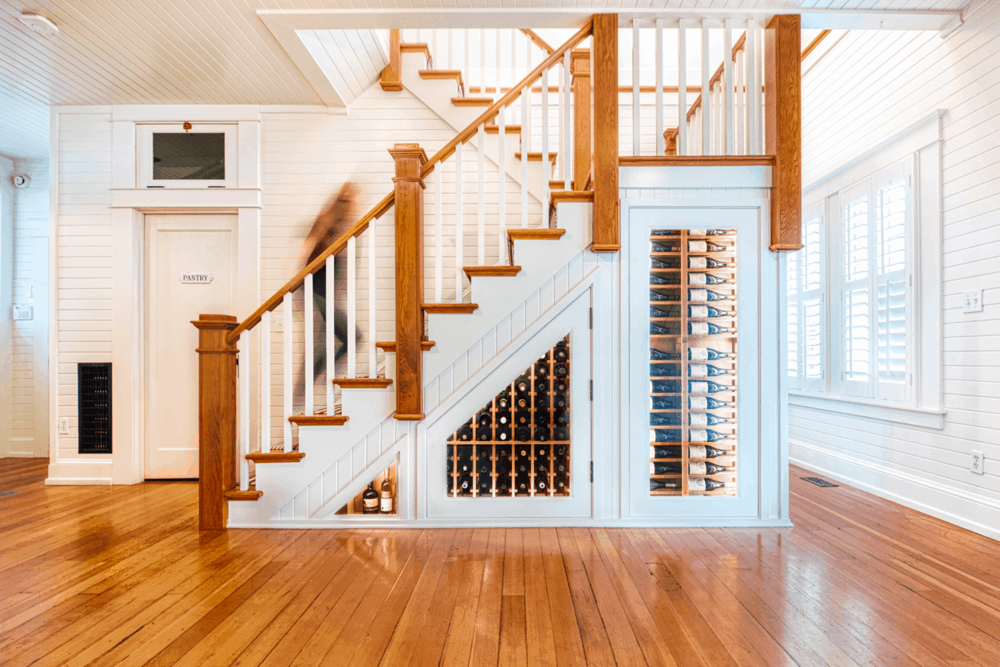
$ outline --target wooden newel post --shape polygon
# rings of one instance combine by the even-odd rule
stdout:
[[[593,126],[594,130],[593,163],[594,196],[593,217],[593,238],[592,251],[597,252],[616,252],[620,249],[618,135],[619,116],[618,99],[618,14],[595,14],[593,26]]]
[[[591,147],[591,49],[573,49],[571,56],[571,68],[574,111],[574,163],[573,168],[574,180],[571,188],[576,191],[582,191],[591,169],[592,152]]]
[[[399,91],[403,90],[403,86],[401,82],[401,45],[400,30],[392,28],[389,32],[390,41],[389,46],[389,64],[385,67],[381,73],[380,84],[383,90],[390,91]]]
[[[395,161],[395,249],[396,271],[396,392],[397,400],[395,419],[400,420],[421,420],[424,416],[422,409],[422,356],[421,341],[423,337],[423,234],[422,223],[424,182],[421,175],[422,167],[428,158],[418,144],[397,144],[389,151]]]
[[[236,486],[237,426],[237,346],[226,342],[226,336],[239,325],[235,316],[202,314],[199,320],[192,322],[199,331],[199,346],[196,351],[199,355],[199,526],[201,530],[221,530],[227,528],[228,506],[224,494]]]
[[[775,165],[772,176],[771,238],[770,250],[775,251],[793,251],[801,248],[801,106],[801,20],[799,15],[777,15],[767,24],[764,35],[765,136],[766,140],[765,153],[775,156]]]

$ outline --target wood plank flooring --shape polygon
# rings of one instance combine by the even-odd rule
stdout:
[[[191,482],[154,482],[132,487],[45,487],[45,460],[0,459],[0,495],[0,520],[0,664],[5,666],[194,665],[330,665],[565,666],[602,665],[674,667],[727,666],[996,666],[1000,658],[1000,544],[848,487],[821,489],[800,480],[808,471],[792,468],[792,529],[521,529],[268,531],[244,530],[202,534],[196,529],[197,486]]]

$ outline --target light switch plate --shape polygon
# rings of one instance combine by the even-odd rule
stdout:
[[[59,434],[69,434],[69,418],[59,418],[58,423]]]
[[[277,315],[274,317],[275,327],[275,332],[280,333],[284,332],[284,319],[282,315]]]
[[[12,320],[33,320],[33,306],[29,305],[25,305],[14,305],[13,307]]]
[[[983,311],[983,294],[982,289],[973,290],[964,292],[963,297],[963,313],[978,313]]]

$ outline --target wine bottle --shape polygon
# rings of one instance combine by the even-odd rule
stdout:
[[[471,493],[473,486],[473,481],[471,476],[467,475],[463,475],[459,477],[458,486],[458,491],[460,495],[466,495]]]
[[[534,398],[536,414],[538,414],[537,410],[538,411],[544,411],[548,409],[549,405],[549,400],[547,394],[536,394]]]
[[[657,302],[670,301],[675,302],[681,300],[681,290],[674,288],[657,288],[651,286],[649,293],[651,302]]]
[[[538,476],[535,480],[535,488],[536,494],[547,494],[548,490],[548,486],[547,477]]]
[[[693,426],[707,426],[729,423],[729,419],[719,417],[711,413],[697,413],[691,412],[689,415],[689,424]]]
[[[534,371],[536,379],[547,379],[549,374],[549,369],[547,363],[543,361],[540,361],[536,363]]]
[[[548,379],[537,379],[534,384],[534,389],[536,396],[539,394],[546,394],[549,390],[549,384]]]
[[[680,268],[680,257],[656,257],[650,259],[651,268],[657,268],[676,269]],[[692,259],[707,259],[699,257],[700,258],[689,258]],[[700,268],[708,268],[704,266]],[[713,269],[717,267],[709,267]]]
[[[515,404],[517,409],[522,411],[530,409],[530,397],[526,394],[524,395],[519,395],[515,400]]]
[[[560,342],[556,347],[554,353],[554,360],[558,363],[565,363],[568,359],[568,346],[564,342]]]
[[[675,336],[679,334],[679,327],[675,324],[664,326],[650,321],[650,335],[660,335]],[[691,324],[695,323],[689,323],[689,329]]]
[[[716,360],[730,357],[729,353],[724,353],[711,348],[695,347],[690,347],[688,350],[688,359],[693,361]]]
[[[480,476],[486,475],[488,476],[491,472],[491,461],[487,458],[481,457],[477,462],[476,468]]]
[[[497,427],[496,434],[496,440],[501,442],[510,441],[512,436],[510,425],[502,424]]]
[[[512,405],[509,390],[505,388],[497,397],[496,406],[498,411],[509,411]]]
[[[714,474],[725,472],[728,468],[711,462],[693,461],[688,463],[688,470],[690,475],[697,475]],[[655,462],[650,464],[651,474],[656,475],[681,474],[683,467],[681,462]]]
[[[681,314],[680,306],[676,304],[664,306],[650,306],[650,318],[672,319],[676,319],[680,318]]]
[[[688,448],[688,455],[689,459],[698,459],[715,458],[727,455],[726,451],[707,445],[690,445]],[[682,459],[682,446],[652,446],[652,458],[659,459]]]
[[[530,440],[531,436],[531,431],[529,427],[523,426],[518,426],[515,430],[515,440],[520,441],[526,441]]]
[[[656,378],[668,377],[669,378],[680,377],[681,373],[681,367],[679,363],[659,362],[652,362],[650,365],[650,376]]]
[[[536,476],[547,476],[548,472],[548,466],[547,461],[541,460],[536,460],[534,467],[534,469]]]
[[[458,432],[458,440],[463,441],[469,441],[473,440],[473,432],[471,424],[467,423],[460,428]]]
[[[529,478],[518,479],[516,486],[516,495],[527,495],[529,486]]]
[[[680,358],[680,354],[676,352],[671,352],[660,350],[656,348],[650,348],[650,357],[652,361],[676,360]]]
[[[492,423],[492,416],[489,410],[482,410],[477,417],[477,422],[480,427],[489,427]]]
[[[511,447],[508,445],[504,445],[502,446],[498,446],[496,450],[496,456],[499,461],[505,461],[509,462],[511,458]]]
[[[553,372],[556,378],[564,378],[568,376],[569,371],[568,366],[564,363],[557,363],[554,367]]]
[[[650,491],[663,490],[681,490],[681,480],[670,480],[650,479]]]
[[[730,234],[729,230],[721,229],[690,229],[688,232],[689,236],[720,236]]]
[[[714,307],[706,305],[688,305],[688,316],[692,318],[715,318],[726,317],[729,313]]]
[[[553,432],[553,439],[557,441],[569,441],[569,429],[564,426],[556,426]]]
[[[555,495],[564,495],[568,493],[569,485],[567,476],[563,475],[556,475],[553,486]]]
[[[552,403],[553,407],[557,410],[565,410],[568,405],[568,397],[562,393],[558,393],[554,395]]]
[[[363,493],[363,509],[362,507],[363,514],[379,514],[379,493],[376,491],[374,485],[375,483],[373,479],[372,481]]]
[[[716,393],[728,390],[729,388],[719,384],[710,380],[691,380],[689,383],[689,392],[699,394]]]
[[[731,437],[711,429],[689,429],[688,434],[689,442],[715,442],[728,439]]]
[[[566,380],[557,378],[554,382],[553,387],[555,392],[561,394],[565,394],[568,389],[568,385]]]
[[[498,426],[509,426],[512,422],[512,418],[510,410],[508,409],[503,410],[498,408],[496,419]]]
[[[529,392],[531,385],[530,380],[526,374],[519,376],[515,382],[515,390],[520,394],[525,394]]]
[[[690,378],[703,377],[712,377],[726,375],[731,372],[727,369],[723,369],[710,364],[697,364],[693,363],[689,365],[689,370],[688,374]]]
[[[688,248],[689,252],[721,252],[727,250],[726,246],[721,245],[704,240],[688,240]]]
[[[394,513],[394,499],[391,485],[387,477],[385,478],[381,484],[380,503],[380,512],[383,514],[390,514]]]
[[[490,477],[480,477],[477,486],[477,496],[487,496],[491,495],[492,485]]]
[[[699,286],[721,284],[727,283],[727,279],[716,276],[714,274],[704,273],[688,273],[688,285],[693,286]]]
[[[650,393],[654,394],[671,393],[680,393],[681,385],[679,381],[675,380],[653,380],[649,383],[651,384]]]
[[[732,404],[727,402],[722,401],[710,396],[693,396],[689,398],[689,409],[694,410],[699,410],[718,409],[732,407]]]
[[[568,452],[568,447],[565,445],[559,445],[555,447],[555,455],[561,458],[566,456]]]
[[[560,426],[568,426],[570,422],[569,412],[565,411],[560,411],[555,414],[555,423]]]
[[[509,463],[509,461],[498,460],[496,464],[496,474],[498,477],[508,475],[510,474],[511,470]]]
[[[519,475],[529,473],[529,461],[526,459],[521,459],[516,463],[515,468],[516,471]]]
[[[549,430],[547,425],[545,426],[539,426],[535,429],[534,436],[534,440],[537,442],[547,442],[549,439]]]
[[[709,269],[724,268],[729,265],[711,257],[703,256],[693,256],[688,258],[690,269]],[[668,267],[672,269],[676,267]]]
[[[713,290],[702,288],[688,288],[688,300],[696,302],[729,300],[729,297]]]
[[[510,478],[497,478],[497,495],[501,495],[503,496],[510,495]]]
[[[717,480],[706,478],[696,478],[692,479],[689,479],[688,486],[689,492],[694,492],[696,493],[713,491],[720,488],[725,487],[725,483]]]
[[[711,322],[688,322],[688,331],[690,335],[719,335],[727,333],[731,330],[727,327],[724,327]],[[651,329],[653,325],[651,322]]]
[[[488,441],[492,440],[492,429],[489,426],[477,428],[476,433],[476,437],[477,441]]]
[[[650,442],[679,442],[683,441],[683,431],[677,427],[677,429],[657,427],[657,428],[650,428]]]

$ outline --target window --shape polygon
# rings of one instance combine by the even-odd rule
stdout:
[[[913,401],[914,334],[913,283],[912,275],[914,195],[912,181],[912,159],[907,159],[847,186],[803,210],[803,250],[788,256],[787,265],[788,371],[791,389],[905,404]],[[825,211],[832,215],[831,224],[825,225]]]
[[[236,124],[187,124],[187,130],[183,124],[137,124],[137,179],[139,188],[234,188],[238,186],[237,171],[237,134],[238,128]]]

